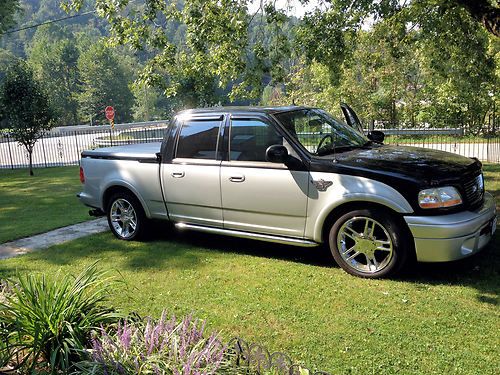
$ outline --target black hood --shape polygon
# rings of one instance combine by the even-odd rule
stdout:
[[[339,152],[319,157],[314,157],[311,161],[311,170],[338,173],[359,176],[377,180],[387,184],[400,192],[410,203],[416,211],[420,211],[416,201],[418,193],[421,189],[433,186],[443,186],[448,185],[455,186],[461,191],[464,182],[479,174],[482,166],[478,160],[447,152],[415,147],[380,145],[374,145],[347,151]]]
[[[383,146],[376,146],[365,149],[359,149],[339,155],[337,159],[350,166],[380,171],[417,179],[424,183],[452,181],[460,177],[465,173],[474,173],[481,168],[481,164],[476,160],[447,152],[423,148],[399,146],[381,145]]]
[[[341,167],[352,168],[358,171],[365,171],[370,174],[375,173],[411,180],[426,185],[433,185],[460,180],[465,175],[477,174],[481,168],[481,164],[478,160],[465,157],[456,154],[424,148],[386,145],[376,145],[338,153],[335,156],[337,163],[332,162],[333,158],[332,154],[318,158]]]

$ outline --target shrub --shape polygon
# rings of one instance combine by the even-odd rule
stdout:
[[[139,374],[160,374],[195,375],[221,373],[229,373],[230,365],[225,356],[225,347],[217,338],[215,332],[204,339],[205,323],[193,319],[189,316],[179,321],[174,317],[167,319],[165,311],[157,322],[147,318],[146,322],[133,323],[121,322],[113,333],[108,333],[102,328],[92,340],[92,347],[90,351],[91,360],[76,364],[80,374],[107,374],[112,375]]]
[[[8,360],[8,356],[6,355],[7,351],[8,344],[7,339],[10,327],[9,327],[4,323],[0,321],[0,368],[7,364]],[[6,302],[8,297],[10,297],[13,293],[12,286],[5,280],[0,280],[0,303]]]
[[[80,359],[84,349],[90,338],[90,332],[105,324],[117,321],[118,316],[106,306],[107,287],[110,279],[105,277],[105,273],[97,270],[95,262],[76,277],[67,275],[49,279],[44,276],[35,274],[20,276],[16,287],[0,301],[0,328],[3,328],[3,344],[0,348],[0,359],[3,359],[2,367],[9,363],[24,373],[31,372],[36,368],[48,367],[52,373],[68,369],[73,361]]]

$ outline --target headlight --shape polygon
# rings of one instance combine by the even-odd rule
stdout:
[[[419,192],[418,200],[420,207],[426,209],[433,208],[437,208],[450,207],[458,205],[462,203],[461,197],[458,191],[453,187],[442,187],[438,188],[426,189]]]

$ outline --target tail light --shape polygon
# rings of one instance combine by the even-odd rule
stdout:
[[[82,167],[80,167],[80,171],[79,173],[80,177],[80,181],[82,184],[86,182],[85,181],[84,171]]]

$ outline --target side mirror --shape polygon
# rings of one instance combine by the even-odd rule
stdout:
[[[272,145],[267,148],[266,153],[266,159],[268,162],[277,163],[285,163],[289,155],[286,147],[282,145]]]
[[[385,134],[381,131],[374,130],[370,132],[369,132],[367,136],[369,139],[375,142],[379,143],[383,143],[383,142],[385,138]]]

